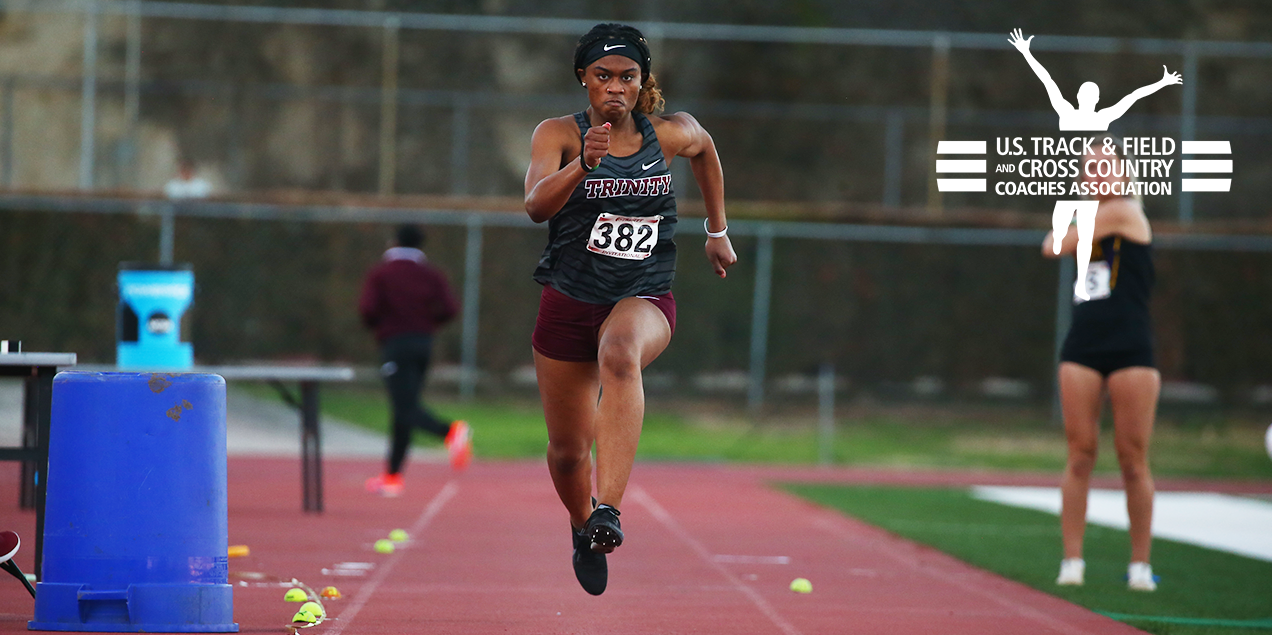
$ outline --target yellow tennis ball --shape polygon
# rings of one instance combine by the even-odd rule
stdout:
[[[393,529],[389,535],[389,539],[394,542],[397,543],[405,542],[409,538],[408,534],[405,530],[401,529]]]
[[[790,584],[790,590],[794,592],[806,594],[811,593],[813,589],[810,581],[805,578],[795,578]]]
[[[374,550],[379,553],[386,554],[390,554],[394,552],[395,546],[391,540],[385,539],[379,539],[374,544]]]
[[[304,590],[297,588],[293,588],[288,590],[285,594],[284,600],[288,602],[306,602],[308,598]]]
[[[293,623],[315,623],[317,620],[316,616],[309,612],[304,610],[301,610],[295,614],[292,620]]]
[[[300,607],[300,611],[304,612],[308,612],[318,617],[322,617],[325,613],[325,612],[322,606],[316,602],[311,601],[305,603]]]

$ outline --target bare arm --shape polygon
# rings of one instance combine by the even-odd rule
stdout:
[[[696,119],[684,112],[668,115],[665,119],[672,124],[671,129],[678,141],[675,155],[689,158],[690,166],[703,197],[706,210],[708,231],[719,232],[727,229],[727,219],[725,210],[722,166],[712,138]],[[736,263],[737,259],[728,237],[708,238],[706,245],[707,256],[716,274],[721,277],[726,277],[726,269]]]
[[[1021,52],[1028,64],[1042,82],[1046,90],[1053,109],[1059,114],[1074,111],[1073,107],[1063,96],[1058,87],[1045,69],[1032,55],[1029,49],[1029,45],[1034,36],[1024,39],[1020,29],[1015,29],[1009,38],[1009,42]]]
[[[1170,73],[1163,64],[1163,78],[1157,82],[1137,89],[1112,106],[1098,112],[1110,122],[1119,118],[1138,100],[1154,93],[1168,85],[1182,84],[1182,77],[1177,73]]]
[[[1095,218],[1093,241],[1098,241],[1112,235],[1120,235],[1127,239],[1142,243],[1151,243],[1151,231],[1148,221],[1138,204],[1126,199],[1101,202]],[[1043,257],[1054,259],[1075,254],[1078,241],[1078,232],[1071,229],[1062,240],[1060,254],[1054,254],[1053,249],[1054,239],[1053,232],[1048,232],[1041,246]]]
[[[532,155],[525,182],[525,208],[531,219],[537,223],[546,221],[560,211],[578,184],[584,180],[587,174],[578,160],[571,160],[578,156],[577,131],[570,123],[555,119],[549,119],[541,123],[536,129],[532,138]],[[589,166],[596,166],[608,152],[609,142],[609,126],[594,126],[589,129],[582,147],[582,153]]]

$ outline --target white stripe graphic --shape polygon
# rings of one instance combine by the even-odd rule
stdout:
[[[1183,159],[1181,171],[1185,173],[1231,173],[1233,170],[1233,160],[1201,160]]]
[[[950,141],[942,140],[938,142],[937,154],[987,154],[987,141]]]
[[[1181,148],[1181,154],[1231,154],[1231,147],[1229,141],[1182,141]]]
[[[987,170],[987,161],[982,159],[972,160],[938,160],[936,162],[936,172],[941,173],[985,173]]]
[[[1194,179],[1184,178],[1182,181],[1182,191],[1187,192],[1226,192],[1230,191],[1231,179]]]
[[[937,179],[938,183],[938,191],[943,192],[987,192],[987,179]]]

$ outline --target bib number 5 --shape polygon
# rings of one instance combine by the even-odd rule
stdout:
[[[658,225],[663,216],[641,217],[626,217],[609,214],[601,214],[594,225],[588,239],[587,248],[591,252],[610,257],[632,260],[644,260],[650,256],[658,237]]]

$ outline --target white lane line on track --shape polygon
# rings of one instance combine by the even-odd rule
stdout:
[[[647,509],[664,527],[692,549],[702,560],[719,573],[736,589],[744,595],[776,626],[786,635],[802,635],[800,631],[784,619],[759,593],[736,577],[733,573],[714,558],[710,551],[694,538],[659,504],[640,486],[633,485],[629,493],[636,501]]]
[[[329,631],[329,635],[340,635],[351,623],[399,561],[403,552],[395,551],[367,584],[363,586],[348,607],[338,615]],[[430,501],[410,529],[410,536],[415,537],[424,531],[446,503],[454,496],[458,489],[458,483],[452,480],[447,483]]]
[[[790,564],[790,558],[787,556],[768,556],[736,555],[718,554],[711,557],[715,561],[724,564],[770,565],[785,565]]]
[[[909,569],[939,582],[944,583],[985,598],[1021,616],[1032,620],[1053,631],[1078,635],[1092,635],[1094,631],[1089,631],[1049,615],[1044,612],[1001,596],[983,588],[974,581],[965,580],[963,576],[951,577],[925,567],[918,559],[897,549],[895,545],[883,540],[857,534],[830,519],[822,517],[816,520],[815,524],[843,541],[856,544],[869,543],[866,547],[875,553],[884,554]]]

